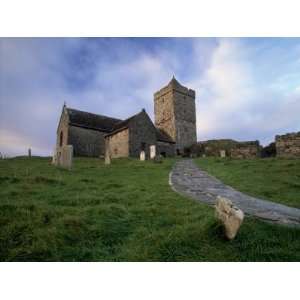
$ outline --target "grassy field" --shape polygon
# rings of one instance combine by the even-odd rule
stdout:
[[[237,189],[250,195],[259,197],[276,202],[295,207],[300,208],[300,159],[281,159],[275,158],[247,160],[232,160],[228,158],[224,159],[218,158],[210,158],[200,159],[200,158],[196,160],[200,167],[221,180],[225,183]]]
[[[300,230],[269,224],[250,218],[246,218],[236,239],[230,242],[225,240],[220,225],[215,221],[213,208],[181,196],[173,192],[168,185],[168,175],[174,160],[166,160],[161,164],[131,160],[114,160],[112,165],[106,167],[99,159],[76,159],[72,171],[61,170],[52,166],[47,158],[17,158],[6,160],[0,160],[0,261],[7,261],[300,261]],[[273,191],[273,184],[268,187]]]

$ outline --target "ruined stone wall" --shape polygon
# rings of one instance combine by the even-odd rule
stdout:
[[[233,158],[254,158],[260,156],[260,150],[261,148],[258,141],[239,142],[234,140],[228,139],[221,139],[219,140],[211,140],[199,142],[193,145],[190,149],[191,154],[198,156],[203,156],[203,155],[207,156],[220,157],[222,152],[225,157],[229,156]]]
[[[240,142],[233,147],[230,151],[230,157],[240,159],[250,159],[255,158],[260,156],[260,149],[258,140],[253,142]]]
[[[129,132],[128,128],[118,132],[110,136],[106,137],[107,140],[111,158],[115,158],[128,157],[129,155]]]
[[[64,107],[62,111],[62,112],[57,130],[56,149],[57,149],[60,147],[67,145],[68,143],[69,119],[67,111],[68,110]],[[62,136],[62,144],[60,144],[61,140],[61,134]]]
[[[291,133],[284,135],[278,135],[275,137],[276,149],[276,153],[277,157],[295,158],[299,158],[300,156],[300,132],[296,132],[298,133]]]
[[[151,120],[144,111],[138,115],[131,121],[129,127],[129,153],[131,157],[139,157],[143,146],[147,159],[150,158],[150,145],[156,145],[156,130]]]
[[[82,156],[95,157],[104,156],[105,146],[105,142],[104,137],[105,133],[96,130],[88,129],[70,125],[68,135],[68,144],[73,145],[74,152],[74,156]]]

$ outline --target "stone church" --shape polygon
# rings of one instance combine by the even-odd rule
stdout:
[[[183,153],[185,147],[189,147],[196,142],[196,122],[195,99],[195,91],[187,88],[183,86],[173,77],[171,81],[164,87],[154,94],[154,105],[155,125],[144,109],[127,119],[123,120],[69,108],[64,105],[57,129],[57,139],[56,150],[65,145],[73,145],[74,156],[81,156],[100,157],[107,153],[113,158],[128,157],[139,157],[141,151],[145,152],[146,158],[150,158],[150,149],[154,147],[156,155],[171,156]]]

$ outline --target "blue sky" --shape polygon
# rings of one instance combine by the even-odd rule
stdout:
[[[196,90],[197,129],[198,140],[221,138],[231,138],[239,140],[258,140],[264,145],[274,140],[275,135],[300,130],[300,39],[294,38],[83,38],[77,39],[55,38],[35,38],[15,39],[1,38],[0,43],[0,152],[9,155],[24,154],[30,146],[34,155],[51,155],[55,142],[57,125],[64,100],[69,107],[120,118],[125,118],[145,108],[153,120],[153,93],[169,82],[173,74],[182,84]]]

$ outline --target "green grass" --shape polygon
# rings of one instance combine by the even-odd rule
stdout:
[[[290,206],[300,208],[300,159],[284,159],[274,158],[262,159],[242,160],[226,158],[227,159],[215,158],[200,158],[196,160],[200,167],[221,180],[225,183],[247,194],[276,202]]]
[[[50,164],[50,159],[40,158],[16,158],[7,160],[0,160],[0,261],[7,261],[300,261],[300,230],[269,224],[250,218],[246,218],[236,239],[230,242],[224,238],[221,226],[215,221],[213,208],[181,196],[172,191],[168,184],[168,175],[174,160],[166,160],[161,164],[124,159],[114,160],[111,166],[105,166],[100,159],[76,159],[72,171],[57,169]]]

